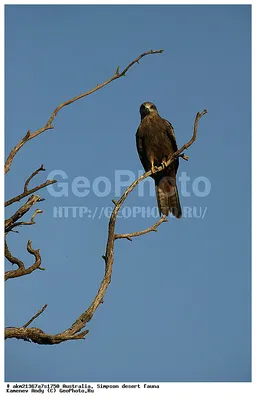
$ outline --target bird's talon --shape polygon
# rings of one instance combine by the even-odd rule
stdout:
[[[160,165],[162,168],[166,168],[167,164],[167,162],[166,161],[162,161]]]
[[[157,172],[158,168],[156,166],[152,166],[151,169],[151,173],[154,174]]]

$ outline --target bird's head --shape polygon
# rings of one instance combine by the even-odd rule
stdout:
[[[146,115],[153,114],[158,114],[158,111],[156,107],[153,103],[149,102],[144,102],[140,107],[140,111],[141,119],[143,119]]]

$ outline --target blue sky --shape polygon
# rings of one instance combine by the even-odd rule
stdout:
[[[43,163],[47,171],[33,180],[36,185],[47,179],[47,174],[56,170],[64,171],[69,178],[58,181],[68,185],[69,192],[67,197],[55,197],[45,189],[39,194],[47,199],[39,205],[45,213],[37,216],[36,225],[20,229],[20,234],[8,234],[8,244],[12,253],[30,266],[31,258],[25,249],[27,240],[31,239],[34,247],[40,249],[46,271],[36,271],[28,276],[6,282],[6,326],[21,326],[47,302],[48,308],[33,324],[49,333],[56,333],[68,328],[93,299],[104,273],[104,263],[101,257],[105,249],[108,221],[107,217],[53,218],[54,207],[87,207],[92,211],[112,206],[111,200],[115,197],[115,171],[132,171],[136,177],[142,168],[136,151],[135,134],[140,121],[139,106],[144,101],[154,102],[162,116],[173,123],[179,147],[190,138],[196,113],[207,107],[208,113],[199,123],[198,140],[188,151],[189,162],[180,161],[179,176],[184,172],[190,179],[187,186],[190,196],[180,196],[182,207],[191,207],[198,216],[202,210],[206,210],[204,218],[185,217],[180,220],[171,218],[154,233],[130,241],[122,240],[116,242],[112,280],[104,300],[87,327],[90,331],[85,341],[66,342],[56,346],[41,346],[13,339],[5,342],[6,381],[249,381],[251,377],[251,314],[250,225],[251,71],[250,6],[6,6],[6,155],[27,131],[42,127],[58,104],[91,88],[112,76],[118,66],[124,67],[141,53],[153,49],[165,49],[163,54],[146,57],[125,76],[94,94],[60,111],[54,123],[55,129],[44,133],[24,146],[15,159],[6,180],[6,197],[10,198],[20,193],[28,176]],[[98,197],[92,189],[86,197],[78,197],[72,191],[72,181],[79,176],[86,177],[92,186],[96,178],[104,176],[111,184],[110,195]],[[155,223],[156,218],[135,217],[119,218],[117,232],[128,232],[147,228]],[[131,211],[137,206],[153,208],[156,204],[155,197],[149,195],[145,185],[145,195],[140,197],[136,189],[128,198],[126,204]],[[194,193],[192,183],[201,177],[211,184],[208,196],[200,197]],[[17,209],[15,205],[8,208],[7,217]],[[197,187],[203,192],[203,183]],[[57,184],[52,189],[61,190]]]

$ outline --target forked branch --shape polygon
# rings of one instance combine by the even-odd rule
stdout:
[[[26,203],[19,208],[15,213],[14,215],[13,215],[5,221],[5,232],[7,233],[17,226],[22,225],[29,225],[34,224],[34,219],[36,215],[37,214],[42,212],[41,210],[37,210],[33,215],[31,219],[30,223],[21,222],[17,222],[22,216],[26,214],[35,203],[45,200],[36,195],[32,195],[26,202]]]
[[[41,270],[45,270],[41,265],[41,259],[40,250],[38,249],[36,250],[32,248],[32,242],[29,240],[27,244],[27,251],[34,256],[35,260],[33,264],[30,267],[26,268],[25,267],[23,262],[11,254],[6,241],[5,239],[5,256],[10,263],[18,265],[18,269],[12,270],[5,272],[5,281],[9,279],[27,275],[31,273],[37,269]]]
[[[54,128],[52,124],[55,118],[61,109],[73,103],[78,100],[87,96],[99,90],[113,81],[118,79],[124,76],[133,65],[137,63],[144,57],[148,55],[163,53],[164,50],[152,50],[143,53],[129,64],[124,70],[120,72],[120,67],[117,68],[114,75],[103,83],[97,85],[92,89],[85,92],[77,96],[76,96],[69,100],[64,102],[57,106],[44,126],[36,131],[31,133],[29,130],[24,137],[20,141],[11,151],[6,161],[5,166],[5,174],[10,170],[12,162],[14,158],[18,152],[23,146],[26,143],[37,136],[46,131]]]
[[[37,170],[32,173],[26,181],[24,185],[24,188],[22,193],[5,202],[5,207],[6,207],[14,203],[15,202],[19,201],[25,197],[48,186],[57,182],[56,180],[48,180],[40,185],[37,186],[31,189],[28,189],[28,185],[33,177],[39,173],[41,171],[45,171],[45,169],[42,164]]]

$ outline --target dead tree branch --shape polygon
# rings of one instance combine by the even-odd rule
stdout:
[[[17,265],[19,270],[21,271],[25,270],[24,263],[20,260],[12,255],[9,250],[6,240],[5,238],[5,256],[7,259],[12,265],[15,264]]]
[[[65,337],[60,335],[53,335],[44,333],[40,328],[27,328],[7,327],[5,330],[5,339],[14,338],[18,339],[22,339],[25,341],[33,342],[37,344],[45,345],[49,345],[58,344],[65,341],[72,340],[84,339],[85,335],[90,331],[86,330],[79,334],[70,336],[66,335]]]
[[[15,214],[5,221],[5,231],[6,233],[10,232],[13,228],[19,225],[29,225],[34,224],[34,219],[36,215],[37,214],[43,211],[41,210],[37,210],[33,215],[31,219],[30,223],[21,222],[17,222],[22,216],[26,214],[35,203],[45,200],[36,195],[32,195],[26,202],[26,203],[19,208],[15,213]]]
[[[32,173],[26,181],[24,185],[24,192],[27,192],[28,190],[28,185],[32,178],[36,175],[41,171],[45,171],[45,169],[43,165],[41,165],[37,170]]]
[[[19,201],[25,197],[41,189],[57,182],[56,180],[48,180],[40,185],[37,186],[31,189],[28,189],[28,185],[33,177],[39,173],[41,171],[45,171],[45,169],[42,164],[37,170],[32,173],[26,181],[24,185],[24,189],[22,193],[9,200],[5,202],[5,207],[6,207],[14,203],[15,202]]]
[[[118,213],[122,205],[131,191],[143,180],[153,173],[149,171],[143,174],[128,187],[122,196],[118,201],[114,201],[115,206],[110,218],[108,230],[108,236],[105,254],[103,258],[105,262],[105,273],[97,294],[96,295],[91,304],[77,319],[72,325],[71,327],[60,333],[55,335],[50,335],[37,328],[19,327],[21,328],[8,327],[5,331],[5,338],[15,338],[30,341],[39,344],[57,344],[69,340],[83,339],[89,331],[84,329],[86,325],[92,318],[96,310],[103,301],[104,296],[111,281],[114,258],[114,244],[116,239],[125,238],[129,240],[132,237],[142,235],[155,230],[166,219],[163,217],[155,224],[150,228],[146,229],[143,231],[126,234],[115,234],[115,226]],[[200,119],[207,111],[205,110],[201,113],[197,113],[195,120],[193,135],[190,141],[182,146],[178,151],[174,153],[172,157],[167,161],[166,166],[162,166],[158,168],[158,172],[164,169],[173,162],[176,158],[180,156],[184,150],[189,148],[196,139],[197,135],[198,123]]]
[[[23,328],[27,328],[42,312],[46,309],[47,305],[48,304],[45,304],[42,309],[37,312],[28,322],[23,325]]]
[[[129,64],[122,72],[119,71],[121,67],[117,67],[115,74],[110,78],[104,82],[95,86],[94,88],[86,92],[74,97],[69,100],[64,102],[57,106],[44,126],[36,131],[32,133],[29,130],[26,134],[21,140],[11,151],[6,161],[4,171],[5,169],[5,174],[10,170],[12,162],[14,158],[18,152],[23,146],[27,142],[32,139],[44,132],[50,129],[55,129],[52,125],[55,118],[61,109],[73,103],[78,100],[87,96],[99,90],[113,81],[122,77],[123,77],[134,64],[139,63],[140,59],[148,55],[155,54],[163,53],[164,50],[152,50],[143,53]]]
[[[44,270],[46,269],[42,267],[41,266],[41,262],[40,249],[36,250],[32,248],[32,242],[29,240],[27,244],[27,251],[35,257],[35,261],[30,267],[26,268],[25,267],[23,262],[17,258],[13,256],[12,255],[9,250],[6,240],[5,241],[5,256],[10,263],[18,265],[18,269],[5,272],[5,281],[9,279],[27,275],[31,273],[37,269]]]
[[[13,231],[14,228],[18,226],[30,225],[34,225],[35,223],[34,218],[35,218],[37,214],[42,213],[43,213],[43,211],[39,209],[36,209],[31,217],[30,221],[26,222],[21,221],[19,222],[14,223],[11,227],[7,232],[11,231],[9,230]]]
[[[157,227],[164,222],[166,222],[169,220],[164,216],[162,216],[159,221],[155,223],[152,227],[146,229],[138,232],[136,232],[125,234],[115,234],[115,239],[120,239],[125,238],[129,240],[130,241],[132,241],[132,237],[135,237],[140,236],[146,234],[150,232],[157,232]]]

